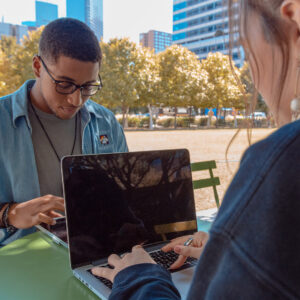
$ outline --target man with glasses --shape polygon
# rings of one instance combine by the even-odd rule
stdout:
[[[46,26],[42,34],[39,44],[39,54],[33,58],[33,69],[36,79],[27,81],[18,91],[0,99],[0,174],[1,178],[0,195],[0,247],[18,238],[34,231],[33,226],[43,222],[51,225],[55,223],[54,218],[60,216],[59,211],[64,211],[64,205],[60,167],[60,161],[63,156],[75,154],[90,154],[128,151],[123,130],[111,112],[88,98],[100,91],[102,87],[102,81],[99,72],[102,57],[100,47],[96,37],[89,27],[79,21],[67,18],[54,20]]]

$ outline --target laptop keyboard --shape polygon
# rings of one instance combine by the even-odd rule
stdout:
[[[149,253],[153,260],[158,264],[167,269],[176,261],[179,255],[172,251],[166,253],[160,250],[157,251]],[[181,270],[194,266],[197,264],[197,259],[189,257],[184,264],[180,268],[173,270],[169,270],[171,273],[180,271]],[[112,282],[102,277],[92,274],[91,270],[88,270],[89,274],[90,273],[99,280],[103,283],[109,288],[112,289]],[[104,267],[112,268],[111,266],[107,264],[108,265],[101,266]]]
[[[92,274],[91,270],[88,270],[88,272],[98,279],[100,281],[105,284],[108,288],[112,289],[112,287],[113,285],[111,281],[102,277]],[[109,265],[107,264],[105,265],[100,266],[102,267],[106,267],[111,269],[113,268]]]
[[[157,251],[149,253],[153,260],[158,264],[162,266],[167,269],[176,261],[179,255],[172,251],[168,252],[164,252],[160,250],[158,251]],[[188,257],[186,261],[181,267],[174,270],[169,270],[171,273],[175,272],[188,268],[197,264],[197,259],[189,257]]]

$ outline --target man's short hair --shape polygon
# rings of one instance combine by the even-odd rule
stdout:
[[[49,23],[43,30],[39,44],[39,55],[55,62],[60,56],[64,56],[82,61],[91,62],[101,62],[102,55],[99,43],[93,31],[84,23],[78,20],[70,18],[60,18]]]

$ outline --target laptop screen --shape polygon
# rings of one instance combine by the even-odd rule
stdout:
[[[88,264],[106,258],[112,253],[120,254],[131,250],[134,245],[139,244],[147,245],[169,240],[182,235],[194,233],[197,229],[196,216],[190,166],[189,154],[186,149],[174,150],[150,151],[94,155],[71,156],[63,158],[62,165],[70,255],[72,268]]]

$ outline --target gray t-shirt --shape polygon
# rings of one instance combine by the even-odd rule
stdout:
[[[32,137],[39,180],[41,196],[48,194],[50,194],[63,197],[62,184],[60,163],[48,139],[32,109],[30,103],[28,103],[28,107],[29,117],[32,128]],[[42,123],[59,157],[61,158],[66,155],[70,155],[72,150],[75,136],[75,122],[76,118],[75,116],[69,120],[63,120],[58,118],[53,114],[46,113],[34,107],[36,112]],[[73,154],[82,154],[81,140],[82,142],[81,127],[80,125],[81,121],[80,114],[78,112],[77,117],[77,126],[76,141]]]

